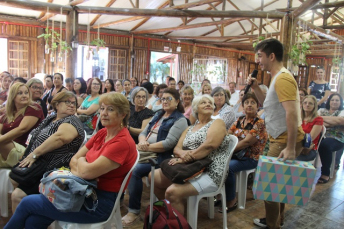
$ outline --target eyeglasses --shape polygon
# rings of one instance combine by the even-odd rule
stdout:
[[[70,105],[74,106],[77,106],[77,103],[76,102],[68,101],[60,101],[63,102],[68,106],[72,106]]]
[[[92,83],[93,86],[100,86],[102,84],[96,83]]]
[[[32,89],[37,90],[41,90],[41,92],[44,88],[43,87],[31,86]]]
[[[137,95],[136,97],[135,95],[135,98],[140,100],[141,99],[146,99],[146,96],[141,96]]]
[[[170,102],[174,99],[170,96],[168,97],[162,97],[161,100],[162,102],[166,102],[164,101],[169,102]]]
[[[222,93],[217,93],[219,94],[216,94],[212,97],[223,97],[225,95]]]

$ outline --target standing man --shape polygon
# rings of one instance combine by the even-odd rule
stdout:
[[[270,71],[272,79],[266,97],[258,85],[256,78],[248,77],[248,84],[250,84],[260,103],[263,104],[265,113],[265,122],[270,141],[269,150],[267,155],[273,157],[283,158],[283,160],[294,160],[300,153],[302,149],[302,141],[304,137],[304,133],[301,126],[301,115],[299,103],[299,96],[297,83],[291,74],[283,65],[283,46],[277,39],[268,39],[261,42],[255,47],[255,51],[258,56],[258,63],[262,71]],[[265,201],[266,218],[258,219],[254,219],[254,224],[271,229],[279,229],[284,221],[284,212],[285,204],[276,202]]]
[[[236,91],[236,84],[235,82],[231,82],[229,83],[229,87],[230,95],[231,93],[230,99],[229,101],[231,106],[234,106],[237,102],[239,99],[239,91]]]

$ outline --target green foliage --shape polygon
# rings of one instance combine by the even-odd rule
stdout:
[[[60,45],[60,51],[66,51],[64,52],[72,51],[72,47],[67,44],[67,42],[62,40],[62,38],[61,34],[60,34],[54,30],[52,30],[47,27],[46,26],[45,33],[41,34],[42,35],[37,36],[37,38],[41,38],[42,36],[45,40],[45,44],[49,44],[49,41],[53,39],[51,38],[54,38],[54,42],[51,45],[51,50],[53,51],[57,50]]]
[[[259,36],[257,41],[253,42],[252,46],[253,44],[253,48],[255,48],[258,44],[259,42],[265,40],[265,37],[263,36]]]
[[[341,61],[341,58],[337,57],[335,58],[333,58],[332,61],[333,65],[339,65]]]
[[[155,62],[150,64],[150,78],[153,79],[154,82],[157,81],[157,80],[159,76],[161,77],[161,81],[164,82],[165,77],[169,75],[170,71],[170,66],[168,64],[164,64],[161,62]]]
[[[293,45],[289,54],[289,57],[294,65],[305,64],[307,65],[306,60],[306,55],[311,53],[310,49],[310,45],[314,44],[313,43],[313,42],[307,39],[301,41],[301,43],[295,44]],[[301,38],[299,35],[298,38]]]
[[[95,39],[91,41],[90,44],[90,45],[100,47],[105,47],[106,43],[103,39]]]

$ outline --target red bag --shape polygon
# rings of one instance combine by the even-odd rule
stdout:
[[[149,211],[150,206],[148,206],[146,210],[143,229],[177,229],[191,229],[191,228],[184,216],[179,213],[178,211],[173,208],[168,200],[161,200],[163,201],[158,201],[153,204],[153,220],[151,224],[149,222]]]

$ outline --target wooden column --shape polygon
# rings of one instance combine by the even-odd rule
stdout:
[[[340,93],[343,98],[344,94],[344,71],[343,67],[344,61],[344,45],[342,45],[341,62],[339,62],[343,65],[340,68],[339,78],[338,83],[339,84],[338,87],[338,93]]]
[[[73,34],[73,24],[75,24],[75,35],[74,40],[78,41],[78,12],[74,10],[69,12],[66,16],[66,42],[71,46],[72,46]],[[65,60],[66,62],[66,78],[70,78],[75,79],[77,75],[77,48],[73,48],[73,51],[68,53]],[[75,11],[75,16],[74,14]]]
[[[290,46],[291,40],[295,37],[292,33],[292,26],[293,28],[292,22],[292,18],[288,15],[291,13],[287,13],[283,19],[282,29],[283,31],[281,38],[281,41],[284,46],[283,64],[286,68],[289,57],[288,53],[289,53]],[[287,6],[287,8],[291,8],[292,6],[292,1],[289,0]]]

